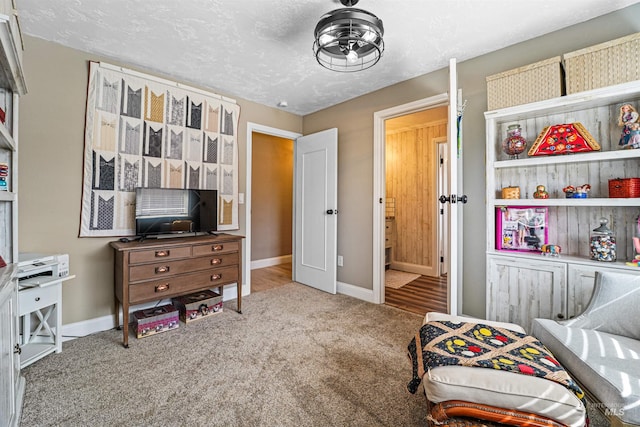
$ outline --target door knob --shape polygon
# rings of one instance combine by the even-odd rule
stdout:
[[[440,203],[444,204],[445,203],[449,202],[453,204],[454,203],[459,202],[463,204],[466,204],[469,198],[465,195],[455,196],[457,195],[453,194],[450,196],[441,195],[439,199]]]

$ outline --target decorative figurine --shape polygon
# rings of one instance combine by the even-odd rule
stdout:
[[[632,149],[640,148],[640,123],[636,122],[629,124],[629,131],[628,140],[626,145],[621,148],[628,149],[634,148]]]
[[[507,138],[503,141],[502,146],[504,152],[509,155],[511,159],[517,159],[519,154],[525,151],[527,144],[527,142],[525,138],[521,136],[521,128],[519,124],[513,124],[508,126],[507,133]]]
[[[568,198],[573,198],[573,194],[575,193],[575,187],[571,185],[564,187],[562,191],[565,193],[565,197]]]
[[[559,257],[559,256],[561,252],[561,247],[558,245],[549,244],[546,244],[542,245],[541,250],[542,255],[548,256]]]
[[[586,198],[588,197],[588,193],[592,187],[588,184],[584,184],[584,185],[576,187],[576,189],[573,195],[573,198]]]
[[[537,199],[547,199],[549,198],[549,194],[546,190],[544,185],[537,185],[535,193],[534,191],[533,197]]]
[[[639,115],[634,107],[630,104],[623,104],[620,108],[620,113],[618,121],[618,125],[622,127],[622,131],[621,136],[619,142],[619,146],[624,147],[628,145],[630,140],[631,132],[631,124],[638,122]]]
[[[571,185],[564,187],[562,191],[565,193],[566,198],[588,198],[588,193],[592,187],[588,184],[583,184],[585,185],[575,187]]]

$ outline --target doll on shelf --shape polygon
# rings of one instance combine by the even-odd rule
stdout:
[[[629,136],[626,144],[621,148],[640,148],[640,123],[636,122],[629,125]]]
[[[620,113],[618,121],[618,125],[622,127],[622,131],[619,143],[619,147],[620,146],[624,147],[628,145],[631,137],[631,124],[638,122],[639,115],[635,108],[630,104],[625,104],[620,107]]]

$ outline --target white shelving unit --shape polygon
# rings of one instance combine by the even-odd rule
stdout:
[[[17,235],[18,231],[18,109],[19,97],[27,92],[22,65],[22,41],[17,20],[15,5],[11,0],[0,0],[0,106],[5,112],[5,121],[0,123],[0,162],[9,164],[8,191],[0,191],[0,255],[8,265],[0,270],[0,425],[18,426],[20,417],[25,381],[20,374],[20,361],[19,354],[21,350],[18,340],[18,308],[16,267],[18,259]]]
[[[597,270],[612,270],[640,274],[640,268],[626,266],[624,262],[633,258],[632,239],[636,232],[636,219],[640,212],[640,198],[608,198],[608,183],[609,179],[640,177],[640,150],[619,150],[618,145],[621,129],[617,124],[620,105],[630,103],[640,110],[640,81],[627,83],[518,106],[486,112],[486,207],[487,229],[486,239],[487,267],[487,319],[518,323],[528,329],[534,317],[561,319],[576,316],[587,302],[593,289],[592,280]],[[561,245],[562,251],[561,257],[546,257],[537,252],[525,252],[496,249],[496,209],[510,206],[543,206],[549,208],[549,243]],[[541,131],[547,126],[581,122],[601,147],[600,151],[562,155],[529,157],[511,159],[502,150],[502,142],[507,135],[507,126],[518,122],[530,148]],[[606,217],[617,238],[617,263],[593,261],[589,257],[589,238],[591,231],[598,226],[600,217]],[[567,199],[561,189],[569,185],[577,185],[591,184],[590,196],[585,199]],[[522,199],[501,199],[501,188],[519,186]],[[544,185],[549,194],[550,199],[536,199],[532,197],[537,185]]]

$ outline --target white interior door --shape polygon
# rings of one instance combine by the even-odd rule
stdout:
[[[449,103],[448,134],[449,148],[448,152],[449,164],[447,180],[449,185],[448,197],[449,219],[449,250],[447,274],[448,290],[448,303],[450,314],[457,315],[461,308],[462,282],[462,208],[463,204],[462,197],[462,133],[458,131],[459,111],[459,101],[461,94],[458,90],[456,60],[451,58],[449,66]]]
[[[337,261],[337,129],[334,128],[296,139],[294,151],[294,192],[295,196],[294,211],[294,248],[294,281],[334,294],[337,290],[336,266]]]

